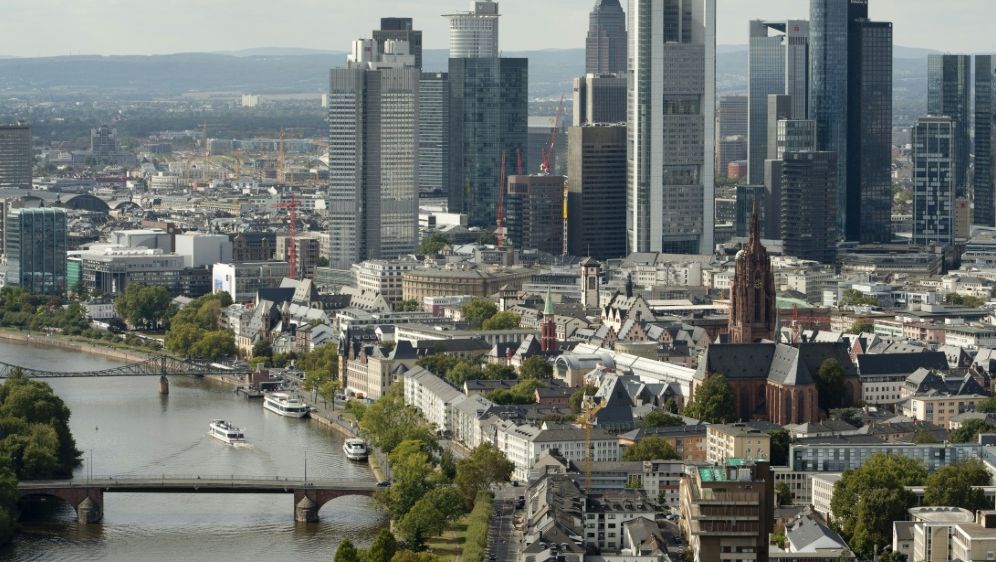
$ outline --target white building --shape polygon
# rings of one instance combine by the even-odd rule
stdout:
[[[153,229],[138,229],[113,231],[110,233],[108,243],[120,246],[124,248],[136,249],[141,248],[162,250],[165,252],[172,252],[173,248],[172,235],[161,229],[157,228]]]
[[[841,479],[842,473],[818,473],[810,475],[811,487],[811,501],[815,511],[828,521],[832,519],[831,501],[832,501],[834,485]]]
[[[214,264],[212,268],[212,292],[226,292],[230,294],[234,302],[248,302],[254,300],[259,289],[279,287],[282,280],[289,275],[289,264],[285,262],[269,261],[265,262],[223,263]]]
[[[404,388],[405,402],[419,410],[435,430],[453,431],[453,406],[464,399],[465,395],[442,379],[424,369],[417,367],[404,374]]]
[[[449,36],[450,40],[449,53],[449,58],[493,58],[499,56],[498,40],[499,36],[499,23],[498,4],[490,0],[477,1],[471,0],[470,5],[470,11],[446,15],[449,21]]]
[[[513,478],[522,481],[528,480],[530,469],[544,452],[556,449],[566,459],[578,464],[584,463],[585,457],[585,430],[572,426],[555,426],[545,423],[541,426],[527,425],[518,425],[510,421],[500,420],[483,429],[485,439],[493,442],[515,466]],[[620,457],[620,450],[617,438],[595,427],[592,431],[592,461],[597,462],[617,462]]]
[[[211,266],[217,263],[228,263],[232,261],[232,243],[227,235],[199,233],[176,234],[175,241],[176,254],[183,256],[185,268],[197,268]]]
[[[351,265],[356,281],[356,287],[361,290],[365,290],[377,292],[389,303],[393,305],[399,303],[403,300],[402,283],[402,277],[405,272],[414,270],[416,265],[415,261],[399,260],[369,260]]]

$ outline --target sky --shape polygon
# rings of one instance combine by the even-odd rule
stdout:
[[[354,38],[369,36],[382,16],[415,17],[415,27],[424,31],[424,48],[446,48],[448,37],[443,13],[466,10],[469,0],[0,0],[4,31],[0,35],[0,56],[51,56],[75,54],[151,54],[229,51],[262,47],[286,47],[346,51]],[[871,19],[894,22],[895,44],[951,52],[996,52],[991,26],[996,17],[996,0],[870,0]],[[507,51],[583,47],[589,12],[595,0],[500,0],[502,49]],[[808,18],[808,0],[717,0],[719,44],[745,44],[748,19]]]

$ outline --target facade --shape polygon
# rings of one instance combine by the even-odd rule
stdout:
[[[624,257],[626,253],[626,169],[627,157],[626,148],[627,130],[625,124],[572,127],[568,133],[568,153],[567,232],[568,254],[574,256],[588,256],[603,260]]]
[[[385,52],[385,45],[388,40],[408,42],[410,52],[415,58],[415,68],[422,69],[422,31],[413,29],[413,22],[412,18],[387,17],[380,20],[380,30],[373,30],[373,39],[377,44],[379,52]]]
[[[360,290],[374,291],[379,293],[388,303],[393,305],[401,302],[403,294],[402,287],[402,277],[404,273],[415,269],[415,263],[410,261],[394,260],[390,261],[382,260],[370,260],[351,266],[354,274],[356,287]]]
[[[422,73],[419,88],[417,181],[419,194],[427,194],[440,191],[444,192],[448,188],[449,160],[449,82],[447,73]]]
[[[447,382],[428,371],[417,366],[405,373],[403,380],[405,403],[419,409],[428,423],[436,430],[452,430],[452,415],[453,405],[465,398],[463,393],[451,386]]]
[[[662,252],[692,254],[710,254],[713,250],[714,199],[716,0],[681,0],[667,4],[651,0],[633,0],[629,8],[629,73],[627,223],[629,252]]]
[[[586,41],[586,73],[595,74],[613,74],[624,75],[627,69],[627,41],[626,16],[618,0],[597,0],[590,14],[588,35]]]
[[[735,276],[730,294],[729,338],[731,343],[753,343],[773,339],[776,320],[774,277],[767,251],[761,243],[758,212],[755,206],[751,226],[750,237],[746,247],[737,254]]]
[[[110,164],[116,162],[118,155],[117,131],[105,125],[91,130],[90,140],[91,144],[91,156],[95,164]]]
[[[720,96],[717,118],[717,129],[716,138],[721,139],[734,136],[746,138],[748,134],[749,112],[749,97],[741,95]]]
[[[66,254],[68,246],[66,210],[54,208],[16,208],[9,210],[3,225],[4,231],[4,256],[6,263],[6,284],[20,286],[32,293],[59,295],[67,291],[67,267]]]
[[[966,195],[969,182],[970,144],[971,80],[971,56],[950,54],[929,54],[928,59],[928,85],[927,114],[950,117],[952,122],[952,158],[953,162],[952,175],[956,198]]]
[[[283,279],[289,276],[289,266],[288,262],[270,261],[268,262],[248,262],[232,264],[215,264],[212,268],[212,293],[227,292],[232,298],[233,302],[249,302],[255,299],[259,289],[278,287]]]
[[[332,69],[329,102],[330,148],[330,187],[328,197],[332,247],[330,266],[342,270],[365,259],[388,258],[414,253],[418,244],[418,193],[416,175],[419,88],[421,73],[414,65],[406,43],[387,41],[387,51],[381,56],[373,40],[357,40],[354,44],[347,68]]]
[[[829,152],[786,152],[781,160],[780,201],[779,209],[780,223],[780,238],[783,242],[784,255],[831,264],[835,263],[837,252],[837,200],[834,189],[836,185],[836,154]]]
[[[34,160],[32,145],[31,128],[25,124],[17,124],[13,125],[0,125],[0,188],[32,189],[32,175]]]
[[[563,458],[577,464],[583,463],[586,456],[586,443],[585,430],[574,426],[561,426],[544,423],[539,426],[528,424],[519,425],[511,421],[499,420],[490,428],[482,428],[483,438],[495,444],[515,466],[512,479],[528,481],[531,468],[541,456],[554,449],[558,451]],[[612,435],[599,428],[592,428],[591,433],[591,450],[593,462],[618,462],[620,458],[620,449],[617,439]]]
[[[517,154],[523,154],[524,168],[528,168],[528,60],[523,58],[450,58],[449,64],[450,101],[449,118],[449,145],[450,165],[448,194],[450,212],[468,214],[468,226],[491,227],[496,224],[498,193],[504,155],[506,177],[515,171]]]
[[[184,268],[184,258],[178,255],[166,253],[161,250],[142,249],[126,249],[118,247],[92,249],[82,253],[81,278],[83,285],[92,293],[115,295],[123,293],[128,284],[135,283],[164,287],[172,294],[178,294],[181,286],[181,274]]]
[[[445,15],[449,21],[449,58],[495,58],[499,56],[499,22],[498,3],[491,0],[470,0],[470,11]]]
[[[790,447],[788,465],[793,470],[803,472],[839,473],[859,468],[873,455],[879,453],[887,453],[900,454],[922,462],[929,472],[964,459],[980,457],[985,452],[985,447],[977,444],[949,444],[945,443],[931,444],[885,443],[854,443],[835,437],[813,443],[793,443]]]
[[[403,273],[402,280],[403,300],[422,300],[427,297],[444,296],[474,296],[487,297],[494,294],[505,285],[513,289],[519,289],[536,272],[529,269],[513,269],[497,272],[474,270],[417,270]]]
[[[749,23],[749,114],[748,183],[762,184],[764,160],[768,158],[768,95],[789,95],[788,119],[806,119],[808,110],[809,46],[809,25],[805,20],[771,21],[754,20]]]
[[[816,122],[811,120],[794,120],[782,119],[775,123],[774,153],[769,158],[781,160],[786,152],[816,151]]]
[[[560,255],[564,253],[564,176],[542,175],[534,175],[524,176],[514,175],[508,178],[508,191],[505,198],[506,213],[505,220],[507,239],[516,249],[534,249],[553,255]]]
[[[225,235],[198,233],[177,234],[174,239],[176,254],[183,256],[185,267],[192,268],[211,266],[216,263],[228,263],[232,261],[232,252],[233,246],[231,240]]]
[[[679,526],[689,541],[689,548],[697,562],[713,561],[727,559],[748,562],[768,562],[768,539],[773,527],[774,515],[773,511],[774,497],[773,480],[768,462],[752,462],[739,459],[729,459],[718,466],[696,467],[680,481],[680,511]]]
[[[735,206],[733,235],[738,238],[749,238],[751,222],[756,208],[759,215],[759,223],[762,229],[766,218],[764,214],[764,186],[744,185],[736,185],[735,190]]]
[[[706,462],[718,464],[724,463],[731,458],[737,458],[757,460],[770,460],[770,435],[760,430],[751,428],[741,423],[734,424],[709,424],[707,428],[707,447]]]
[[[993,168],[996,145],[993,141],[996,136],[996,55],[976,55],[975,59],[974,126],[974,169],[973,186],[974,209],[973,224],[984,226],[996,226],[996,175]]]
[[[953,152],[956,142],[954,138],[954,121],[946,116],[919,118],[913,128],[913,244],[919,245],[940,244],[944,247],[954,242],[953,212],[955,191],[954,164]]]
[[[573,126],[579,126],[588,124],[611,123],[625,123],[627,116],[627,80],[624,74],[616,75],[589,74],[575,79],[573,89],[574,97]]]

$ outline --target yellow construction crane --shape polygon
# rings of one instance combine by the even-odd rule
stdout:
[[[593,459],[592,428],[595,422],[595,416],[604,405],[604,401],[601,403],[596,403],[593,395],[584,394],[582,401],[582,412],[578,419],[578,423],[584,429],[585,435],[585,454],[583,466],[584,474],[584,488],[586,492],[591,491],[591,471]]]

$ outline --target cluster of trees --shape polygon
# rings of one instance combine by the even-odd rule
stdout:
[[[842,306],[879,306],[880,304],[879,300],[875,297],[864,294],[854,289],[846,289],[843,293],[839,305]]]
[[[338,376],[338,344],[327,344],[305,353],[290,352],[285,354],[274,353],[271,342],[267,340],[262,340],[253,346],[251,365],[282,368],[286,367],[292,363],[304,372],[304,378],[302,382],[302,389],[308,392],[313,392],[317,398],[321,398],[326,405],[330,402],[334,403],[335,393],[341,389],[341,382]]]
[[[461,317],[475,329],[492,330],[498,330],[515,329],[520,327],[521,317],[513,312],[499,312],[496,304],[489,299],[474,297],[461,308]]]
[[[139,284],[128,284],[124,291],[115,301],[115,310],[118,316],[126,321],[130,326],[140,329],[154,331],[163,328],[176,311],[169,293],[164,287]]]
[[[16,286],[5,286],[0,291],[0,326],[36,330],[53,329],[69,335],[81,335],[90,329],[86,309],[78,302],[65,303],[60,297],[52,296],[33,295],[24,288]]]
[[[961,295],[957,293],[950,293],[945,295],[945,303],[948,304],[973,308],[977,308],[983,306],[986,301],[978,297]]]
[[[417,360],[417,365],[443,378],[452,385],[459,388],[468,380],[519,380],[517,384],[509,390],[500,390],[489,393],[488,399],[500,404],[530,404],[535,402],[534,391],[545,386],[552,379],[553,369],[543,356],[534,356],[526,358],[521,365],[518,373],[510,366],[490,364],[482,365],[480,357],[472,358],[460,357],[443,354],[432,354]]]
[[[688,417],[694,418],[707,423],[714,423],[723,424],[735,421],[736,411],[736,401],[735,394],[729,382],[723,374],[711,374],[706,377],[704,382],[696,388],[693,400],[685,406],[683,414]]]
[[[890,543],[892,536],[892,522],[905,519],[908,508],[915,506],[915,495],[904,488],[908,486],[925,486],[923,506],[952,506],[972,510],[982,509],[987,505],[983,492],[972,487],[989,484],[990,476],[983,463],[977,459],[960,461],[929,473],[920,462],[902,455],[881,453],[874,455],[858,469],[847,471],[835,485],[831,508],[842,535],[859,555],[871,558],[876,547]]]
[[[419,249],[419,254],[426,256],[437,256],[449,243],[449,239],[444,235],[440,233],[434,233],[420,240]]]
[[[847,388],[844,382],[845,372],[839,362],[833,358],[828,358],[822,362],[817,373],[816,382],[819,393],[819,407],[827,411],[845,406],[849,402]]]
[[[169,320],[169,327],[165,340],[166,348],[179,355],[215,360],[232,356],[236,351],[234,335],[231,331],[219,328],[222,309],[232,304],[231,297],[226,293],[216,293],[200,297],[176,312]]]
[[[964,443],[975,442],[979,433],[991,433],[996,432],[996,428],[985,419],[973,419],[962,423],[960,427],[954,430],[949,433],[949,441],[953,443]]]
[[[660,437],[651,435],[644,438],[638,441],[633,445],[626,448],[623,453],[623,461],[629,461],[673,460],[679,460],[681,457],[670,443]]]

